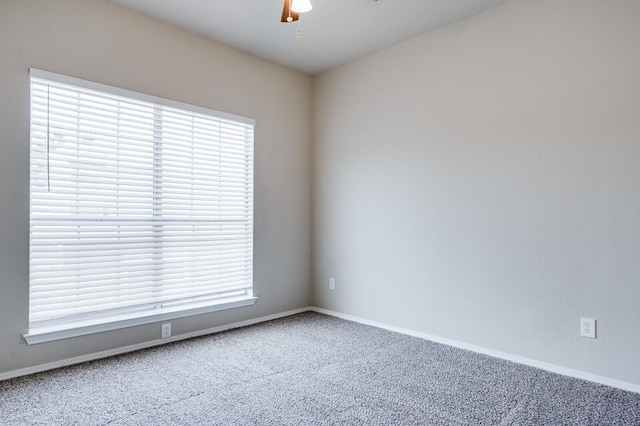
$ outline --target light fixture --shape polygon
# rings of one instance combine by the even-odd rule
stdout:
[[[308,12],[312,10],[312,6],[310,0],[292,0],[291,7],[291,11],[293,12],[300,13],[304,13]]]
[[[302,36],[300,21],[300,14],[308,12],[312,10],[312,6],[310,0],[284,0],[284,5],[282,14],[281,21],[286,23],[296,21],[298,21],[298,30],[295,36],[299,38]]]
[[[298,13],[293,11],[291,7],[291,4],[292,0],[284,0],[283,12],[282,13],[281,22],[285,23],[299,20],[299,15]]]

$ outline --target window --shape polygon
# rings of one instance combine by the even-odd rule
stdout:
[[[253,304],[253,120],[42,71],[31,69],[30,295],[28,344],[229,308]]]

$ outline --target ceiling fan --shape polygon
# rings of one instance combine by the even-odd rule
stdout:
[[[287,23],[297,21],[300,19],[300,14],[308,12],[313,9],[310,0],[284,0],[284,4],[281,18],[281,22]],[[302,34],[300,28],[300,22],[298,22],[299,26],[298,31],[295,35],[299,38]]]

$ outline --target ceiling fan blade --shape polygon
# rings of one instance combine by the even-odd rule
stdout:
[[[299,18],[299,14],[290,10],[292,0],[284,0],[283,12],[282,13],[281,22],[290,22],[297,21]],[[287,20],[290,16],[291,20]]]

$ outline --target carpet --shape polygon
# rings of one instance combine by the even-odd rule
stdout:
[[[640,395],[400,334],[316,313],[310,312],[239,329],[173,343],[127,354],[0,382],[0,424],[5,425],[640,425]]]

